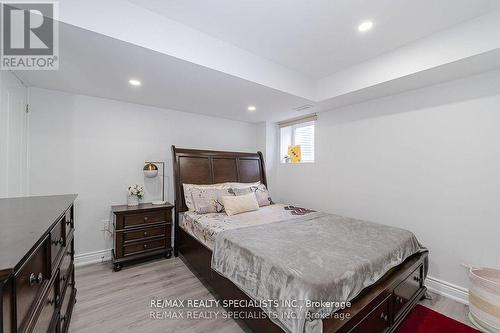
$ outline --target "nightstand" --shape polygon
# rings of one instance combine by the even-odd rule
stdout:
[[[143,260],[162,255],[169,259],[172,254],[171,238],[172,222],[172,210],[174,206],[169,203],[158,205],[153,205],[149,203],[145,203],[138,206],[130,206],[124,205],[112,206],[112,211],[114,215],[113,232],[114,238],[113,261],[113,267],[114,271],[118,271],[122,269],[122,264],[126,262]]]

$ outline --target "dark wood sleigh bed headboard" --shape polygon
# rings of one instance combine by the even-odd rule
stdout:
[[[174,181],[175,203],[177,212],[183,212],[187,210],[184,198],[183,188],[182,184],[213,184],[227,182],[238,182],[247,183],[259,181],[267,186],[263,157],[261,152],[251,153],[186,149],[177,148],[172,145],[174,176]]]
[[[240,182],[247,183],[259,181],[267,186],[265,167],[262,152],[252,153],[225,151],[198,150],[177,148],[172,145],[175,204],[174,239],[177,232],[179,213],[187,211],[184,197],[183,184],[213,184],[227,182]],[[174,246],[174,254],[176,251],[176,246]]]

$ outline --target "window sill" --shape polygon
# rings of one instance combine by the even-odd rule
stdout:
[[[312,162],[308,162],[292,163],[280,162],[280,165],[310,165],[315,163],[315,161],[310,161]]]

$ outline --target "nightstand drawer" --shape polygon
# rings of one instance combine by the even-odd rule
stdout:
[[[152,240],[148,241],[138,242],[131,243],[124,245],[124,255],[126,256],[145,252],[160,249],[162,249],[166,247],[166,242],[165,238],[161,238],[161,239]]]
[[[157,227],[143,228],[131,231],[123,231],[123,238],[125,242],[135,241],[139,240],[143,240],[154,237],[165,236],[167,232],[170,237],[170,224]]]
[[[123,216],[123,221],[117,220],[117,229],[120,229],[141,226],[139,225],[144,225],[162,222],[166,222],[171,220],[164,211],[155,211],[151,212],[147,212],[136,214],[131,214]]]

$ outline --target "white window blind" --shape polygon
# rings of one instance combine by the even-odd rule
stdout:
[[[315,127],[316,115],[312,115],[304,118],[290,120],[290,121],[279,123],[280,129],[280,148],[281,162],[285,163],[289,162],[288,149],[291,146],[299,145],[301,148],[301,163],[307,163],[314,162],[315,158]]]
[[[294,145],[301,145],[301,151],[302,157],[301,162],[314,162],[314,137],[315,127],[314,122],[309,122],[302,126],[298,126],[294,130]]]

